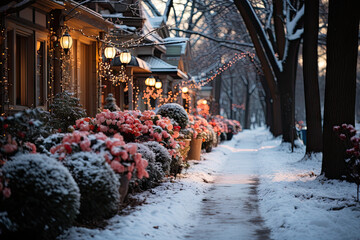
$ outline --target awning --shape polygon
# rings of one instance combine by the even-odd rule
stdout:
[[[176,76],[179,78],[184,79],[188,79],[188,78],[187,74],[186,74],[180,70],[175,66],[168,63],[164,61],[159,58],[152,56],[141,56],[140,58],[147,62],[150,66],[151,72],[160,74],[162,73],[167,74],[171,74]]]
[[[151,68],[149,64],[143,60],[137,57],[133,56],[132,56],[129,64],[127,64],[127,67],[133,67],[135,73],[151,73]],[[121,64],[122,64],[119,58],[120,57],[116,57],[112,60],[111,65],[114,69],[120,68]]]

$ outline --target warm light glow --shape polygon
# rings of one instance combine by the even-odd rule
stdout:
[[[152,76],[148,77],[145,81],[145,84],[148,86],[153,86],[151,87],[155,86],[156,83],[156,79]]]
[[[37,51],[39,51],[41,46],[41,42],[39,41],[37,41]]]
[[[129,64],[131,61],[131,53],[128,51],[126,50],[120,53],[120,57],[119,57],[122,64]]]
[[[104,53],[105,57],[109,59],[113,59],[115,56],[116,52],[116,48],[112,46],[109,46],[104,49]]]
[[[60,39],[60,44],[61,46],[64,50],[66,54],[67,54],[67,53],[71,48],[73,43],[73,39],[72,38],[69,34],[67,30],[66,31],[62,37]]]
[[[182,90],[183,93],[188,93],[189,90],[188,87],[183,87]]]
[[[207,100],[204,99],[202,102],[202,104],[205,104],[203,105],[207,104]]]
[[[159,81],[155,83],[155,87],[156,89],[160,89],[162,86],[162,82]]]

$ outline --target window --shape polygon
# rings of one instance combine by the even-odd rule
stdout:
[[[12,29],[8,31],[8,36],[7,41],[9,57],[8,56],[9,78],[9,97],[11,108],[14,110],[20,110],[26,107],[46,106],[47,78],[47,59],[46,57],[47,47],[46,43],[47,33],[37,32],[15,25],[13,25]]]
[[[27,89],[28,91],[28,78],[29,78],[27,69],[28,67],[28,48],[27,44],[29,41],[28,37],[22,36],[17,34],[16,37],[16,54],[15,52],[16,60],[16,82],[15,86],[16,92],[16,105],[28,106]]]

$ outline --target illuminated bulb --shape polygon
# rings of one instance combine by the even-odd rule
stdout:
[[[183,93],[188,93],[189,90],[188,87],[183,87],[182,90]]]
[[[207,100],[204,99],[202,102],[204,105],[207,104]]]
[[[155,83],[155,87],[156,89],[160,89],[162,86],[162,82],[159,81]]]

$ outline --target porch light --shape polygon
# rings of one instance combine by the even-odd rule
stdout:
[[[104,54],[107,59],[113,59],[115,56],[116,52],[116,48],[112,46],[109,46],[104,49]]]
[[[124,50],[126,51],[121,52],[119,57],[122,64],[129,64],[131,60],[131,54],[128,50]]]
[[[148,77],[145,81],[145,83],[147,86],[151,86],[152,87],[156,85],[156,79],[152,76]]]
[[[70,49],[71,48],[73,43],[73,39],[72,38],[68,32],[68,30],[66,30],[64,34],[60,39],[60,43],[61,47],[65,50],[64,51],[66,55]]]
[[[182,90],[183,93],[188,93],[189,90],[188,87],[183,87]]]
[[[161,89],[162,87],[162,82],[161,81],[157,81],[155,84],[155,88],[157,89]]]

